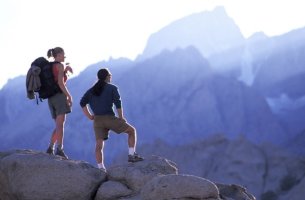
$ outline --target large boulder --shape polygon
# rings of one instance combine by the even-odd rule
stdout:
[[[219,200],[220,198],[224,200],[254,200],[255,198],[248,194],[243,187],[234,185],[215,184],[209,180],[197,176],[189,175],[182,175],[178,174],[178,169],[175,163],[162,157],[154,156],[147,157],[144,161],[133,163],[126,163],[107,168],[107,174],[84,161],[68,160],[62,158],[58,156],[51,156],[45,153],[28,150],[13,150],[6,152],[0,152],[0,200],[69,200],[73,199],[80,200],[113,200],[117,199],[124,200],[176,199],[185,200],[194,199]]]
[[[238,200],[256,200],[256,198],[246,190],[247,189],[239,185],[233,184],[228,185],[224,184],[216,183],[217,188],[218,187],[221,199],[227,200],[231,199]]]
[[[106,174],[89,164],[83,161],[65,160],[58,156],[51,156],[45,153],[37,152],[29,150],[13,150],[15,151],[4,152],[0,153],[0,194],[1,200],[14,200],[18,199],[23,200],[61,200],[82,199],[87,200],[92,198],[95,194],[100,185],[106,178]]]
[[[99,188],[95,198],[95,200],[110,200],[128,196],[132,195],[133,191],[128,188],[125,184],[115,181],[111,181],[111,180],[102,184],[100,188]]]
[[[141,198],[144,200],[154,200],[159,199],[157,200],[176,199],[203,199],[216,200],[220,199],[219,196],[219,191],[216,185],[210,181],[206,179],[195,176],[187,175],[166,175],[164,176],[160,176],[155,178],[144,186],[141,192]]]
[[[125,165],[120,165],[114,166],[108,169],[108,179],[111,180],[123,182],[130,188],[135,191],[140,191],[143,185],[152,179],[157,176],[171,174],[177,174],[178,170],[175,163],[164,158],[156,156],[152,156],[147,158],[143,161],[134,163],[129,163]]]

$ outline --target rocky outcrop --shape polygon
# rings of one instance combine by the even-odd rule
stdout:
[[[232,185],[216,184],[206,179],[192,175],[178,174],[178,169],[176,164],[164,158],[155,156],[150,156],[141,162],[135,163],[127,163],[110,167],[106,173],[83,161],[67,160],[57,156],[51,156],[44,153],[31,150],[14,150],[6,152],[0,152],[0,199],[3,200],[72,200],[112,200],[116,199],[133,200],[178,199],[182,200],[193,199],[218,200],[222,199],[251,200],[256,199],[246,191],[243,187],[234,185],[232,190]]]
[[[23,200],[37,200],[48,199],[52,200],[61,199],[92,199],[96,191],[101,183],[106,180],[106,175],[96,168],[87,163],[82,161],[64,160],[57,156],[50,156],[44,153],[27,150],[15,150],[17,151],[4,152],[0,153],[0,200],[14,200],[18,199]]]
[[[208,180],[199,177],[187,175],[169,175],[163,176],[154,178],[154,179],[144,186],[141,192],[141,197],[146,200],[167,199],[219,199],[219,191],[215,184]]]

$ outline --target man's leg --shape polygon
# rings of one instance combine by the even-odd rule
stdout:
[[[134,127],[130,126],[123,132],[126,132],[128,135],[128,144],[129,150],[128,161],[131,162],[136,162],[144,160],[142,157],[141,157],[135,152],[136,148],[137,138],[136,129]]]
[[[106,171],[104,164],[104,156],[103,152],[104,144],[104,140],[102,139],[97,139],[96,142],[95,151],[96,161],[98,165],[98,168],[104,171]]]
[[[130,150],[130,153],[128,154],[134,154],[136,146],[137,137],[136,133],[136,129],[134,127],[130,126],[124,131],[124,132],[128,134],[128,146]]]

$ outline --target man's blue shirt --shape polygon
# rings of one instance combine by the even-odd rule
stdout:
[[[81,107],[85,107],[88,103],[94,115],[115,115],[113,108],[114,104],[117,109],[122,107],[122,105],[120,95],[117,86],[114,85],[109,83],[106,83],[100,96],[94,96],[92,88],[87,91],[81,99],[80,103]]]

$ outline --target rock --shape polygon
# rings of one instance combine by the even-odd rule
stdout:
[[[17,199],[24,200],[61,200],[82,199],[87,200],[92,198],[95,194],[99,186],[106,178],[106,174],[94,167],[84,161],[64,160],[58,156],[51,156],[45,153],[28,150],[17,150],[13,151],[0,153],[0,194],[1,200],[13,200]]]
[[[154,200],[159,199],[157,200],[174,199],[211,199],[215,200],[219,199],[219,193],[218,189],[216,185],[210,181],[206,179],[190,175],[167,175],[161,176],[155,178],[144,186],[141,192],[141,198],[144,200]]]
[[[130,188],[136,192],[138,192],[141,190],[142,186],[152,179],[157,176],[171,174],[177,174],[178,170],[175,163],[163,158],[156,156],[152,156],[147,158],[143,161],[134,163],[129,163],[125,165],[120,165],[112,167],[108,169],[108,179],[121,182],[126,183],[127,187]]]
[[[216,184],[219,190],[221,198],[225,200],[233,199],[236,200],[256,200],[256,198],[251,194],[247,192],[246,188],[243,187],[238,185],[233,184],[229,185],[217,183]]]
[[[305,177],[303,177],[301,181],[300,179],[300,182],[296,183],[295,187],[293,187],[286,192],[287,193],[278,199],[280,200],[288,200],[286,199],[293,200],[297,200],[304,199],[305,193],[305,189],[304,191],[305,185]]]
[[[107,174],[96,168],[84,161],[66,160],[58,156],[51,156],[45,153],[28,150],[15,150],[6,152],[0,152],[0,200],[69,200],[73,199],[80,200],[114,200],[118,199],[123,200],[156,200],[171,199],[188,200],[192,199],[219,200],[221,196],[225,200],[255,200],[242,186],[233,185],[215,184],[209,180],[197,176],[189,175],[178,175],[178,170],[175,163],[162,157],[155,156],[151,156],[140,162],[119,165],[108,168]]]
[[[95,200],[106,200],[117,199],[120,197],[128,196],[132,194],[133,191],[129,189],[123,184],[119,182],[113,181],[108,181],[104,183],[103,183],[98,190]]]

